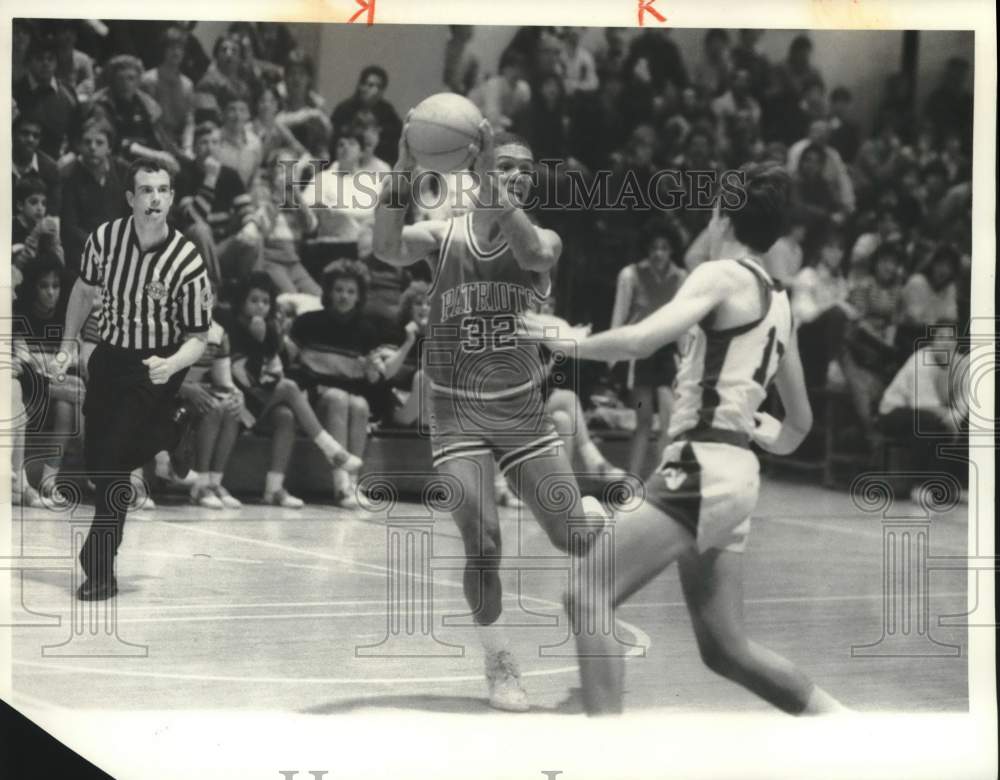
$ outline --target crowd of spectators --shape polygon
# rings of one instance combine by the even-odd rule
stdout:
[[[211,350],[187,395],[209,420],[200,464],[213,478],[198,482],[192,495],[204,506],[232,506],[219,481],[238,421],[221,400],[210,404],[211,386],[239,386],[248,400],[239,424],[269,433],[275,441],[265,497],[282,506],[301,505],[282,484],[296,428],[324,428],[356,455],[363,456],[369,420],[412,425],[418,414],[411,397],[417,343],[426,324],[421,281],[380,263],[371,254],[373,211],[353,198],[361,176],[377,177],[394,164],[403,120],[385,95],[390,75],[375,63],[359,71],[355,92],[331,107],[319,94],[313,60],[283,23],[232,23],[207,53],[190,22],[17,19],[13,36],[13,274],[30,344],[40,343],[32,329],[65,304],[87,236],[98,224],[128,215],[124,181],[130,160],[156,159],[175,175],[174,223],[197,245],[210,270],[219,303]],[[788,230],[767,257],[772,275],[791,288],[810,388],[845,383],[864,435],[878,427],[882,393],[930,325],[946,323],[961,331],[967,318],[971,241],[971,97],[968,61],[952,57],[924,105],[916,105],[911,74],[889,74],[873,127],[856,119],[851,91],[829,82],[812,62],[813,43],[807,34],[794,38],[785,59],[773,63],[760,49],[762,30],[708,30],[697,62],[686,62],[668,29],[606,30],[598,46],[588,46],[583,28],[519,28],[495,65],[479,61],[475,28],[452,26],[443,53],[442,87],[468,96],[494,125],[527,136],[539,160],[542,191],[576,177],[588,184],[609,171],[611,200],[627,185],[647,192],[657,170],[678,170],[682,188],[695,186],[685,172],[721,172],[755,160],[785,164],[794,182]],[[682,207],[668,211],[600,204],[591,209],[542,209],[534,216],[562,235],[565,248],[554,296],[560,316],[602,329],[612,321],[613,290],[623,269],[645,257],[639,238],[656,221],[676,239],[671,262],[688,270],[708,258],[705,231],[711,212],[682,199]],[[347,474],[338,474],[334,490],[340,501],[353,494]],[[67,395],[52,410],[57,431],[66,427]],[[588,367],[585,386],[604,381],[602,367]]]

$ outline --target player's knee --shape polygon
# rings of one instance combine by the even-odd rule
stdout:
[[[702,661],[708,669],[719,675],[728,677],[732,674],[733,670],[739,667],[738,655],[729,645],[715,637],[699,638],[698,643],[699,653]]]

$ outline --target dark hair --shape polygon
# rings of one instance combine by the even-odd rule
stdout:
[[[356,141],[363,150],[365,147],[365,139],[362,129],[351,124],[340,128],[335,134],[332,140],[331,147],[334,151],[340,140],[345,139],[352,139]]]
[[[230,92],[227,91],[223,94],[222,99],[219,103],[220,110],[224,112],[231,104],[239,102],[244,103],[249,110],[250,106],[250,102],[249,98],[243,95]]]
[[[903,257],[902,249],[896,242],[883,242],[876,249],[871,258],[871,267],[873,271],[881,259],[885,258],[889,258],[893,260],[897,263],[902,263]]]
[[[315,69],[312,60],[306,52],[300,48],[295,48],[288,53],[284,67],[285,73],[292,68],[299,68],[305,71],[309,79],[310,83],[314,80],[315,74]]]
[[[377,65],[368,65],[360,73],[358,81],[359,85],[372,75],[378,76],[382,83],[382,89],[387,88],[389,81],[388,75],[385,69]]]
[[[12,131],[15,132],[22,126],[26,124],[30,124],[42,129],[42,124],[35,115],[22,112],[14,117],[12,121]]]
[[[206,119],[200,122],[195,128],[193,134],[193,142],[197,142],[202,137],[214,131],[219,129],[219,125],[215,121]]]
[[[813,49],[813,44],[811,40],[807,35],[802,34],[795,37],[792,41],[789,48],[789,54],[801,51],[806,52],[811,52]]]
[[[824,149],[818,145],[813,143],[811,143],[805,147],[801,153],[800,158],[800,163],[808,155],[816,155],[819,157],[821,164],[826,160],[826,153]]]
[[[947,263],[956,274],[960,265],[960,254],[954,247],[949,244],[943,244],[936,248],[928,264],[928,268],[936,263],[943,262]]]
[[[134,193],[135,179],[136,175],[141,171],[154,172],[162,171],[167,173],[171,190],[174,185],[174,175],[161,162],[147,159],[139,158],[132,162],[129,168],[129,172],[128,181],[126,185],[126,191]]]
[[[370,276],[368,269],[362,261],[341,258],[333,261],[324,268],[321,280],[322,293],[321,301],[324,308],[330,307],[332,300],[332,289],[337,280],[344,279],[349,279],[356,282],[358,289],[358,302],[355,311],[360,311],[364,306],[367,295]]]
[[[681,239],[676,229],[663,219],[655,217],[647,221],[643,228],[641,238],[641,245],[644,252],[648,254],[654,242],[660,238],[667,239],[672,259],[679,259],[681,248]]]
[[[92,130],[96,130],[104,134],[107,137],[110,148],[114,150],[116,144],[117,136],[116,130],[111,120],[102,115],[96,115],[84,121],[79,134],[81,140],[86,133]]]
[[[227,42],[234,42],[238,47],[241,58],[245,57],[246,53],[242,39],[238,34],[227,32],[217,37],[212,50],[212,58],[217,60],[219,51],[222,45]]]
[[[107,72],[112,73],[116,73],[127,68],[135,71],[141,75],[144,69],[142,61],[138,57],[127,54],[120,54],[113,57],[107,62],[106,67]]]
[[[165,55],[167,49],[174,45],[179,45],[185,48],[189,34],[179,26],[171,25],[164,30],[161,36],[161,56]]]
[[[520,145],[526,148],[534,159],[534,154],[531,145],[527,139],[519,134],[504,130],[494,133],[494,149],[498,148],[503,145],[509,145],[513,144]]]
[[[31,196],[39,194],[47,196],[48,192],[45,182],[38,175],[32,174],[27,174],[18,179],[14,187],[14,200],[15,204],[20,204],[27,200]]]
[[[54,39],[48,35],[35,35],[28,47],[25,54],[25,61],[29,62],[34,59],[39,58],[47,53],[57,56],[58,48]]]
[[[248,275],[246,279],[237,288],[233,302],[234,312],[238,317],[241,313],[251,290],[263,290],[269,295],[271,303],[267,318],[273,318],[276,306],[276,301],[278,294],[277,288],[272,278],[266,271],[255,271]]]
[[[414,280],[401,295],[399,302],[399,309],[397,319],[398,326],[402,330],[410,321],[412,317],[412,307],[419,300],[425,300],[429,298],[430,286],[426,281]]]
[[[785,217],[789,202],[790,176],[782,165],[749,163],[740,169],[744,177],[744,203],[731,210],[720,200],[720,213],[729,216],[736,240],[759,253],[766,253],[784,232]]]
[[[56,274],[62,287],[59,304],[66,300],[68,287],[65,268],[57,255],[46,249],[39,251],[38,255],[30,262],[25,265],[22,271],[22,279],[17,287],[15,297],[21,305],[34,303],[38,283],[42,278],[51,273]]]
[[[524,68],[526,62],[526,58],[520,51],[509,49],[502,54],[499,64],[499,69],[500,71],[509,66]]]
[[[935,159],[928,163],[921,172],[921,178],[926,178],[933,175],[941,176],[947,180],[949,176],[948,169],[942,161]]]
[[[852,100],[852,93],[845,87],[839,86],[834,88],[830,94],[831,101],[848,101]]]

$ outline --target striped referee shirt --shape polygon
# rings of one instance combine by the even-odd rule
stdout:
[[[145,250],[140,247],[133,220],[130,216],[102,224],[87,237],[81,264],[81,278],[85,283],[103,288],[103,298],[99,327],[101,340],[117,347],[140,350],[172,346],[181,342],[187,334],[207,331],[212,321],[212,292],[206,267],[195,246],[170,225],[165,240]]]

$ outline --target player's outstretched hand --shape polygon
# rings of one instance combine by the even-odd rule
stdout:
[[[758,443],[765,450],[771,451],[780,436],[782,428],[782,423],[771,415],[763,412],[754,413],[755,427],[751,435],[754,441]]]
[[[165,384],[174,373],[173,364],[169,359],[153,355],[143,361],[143,364],[147,366],[149,370],[149,377],[153,384]]]

